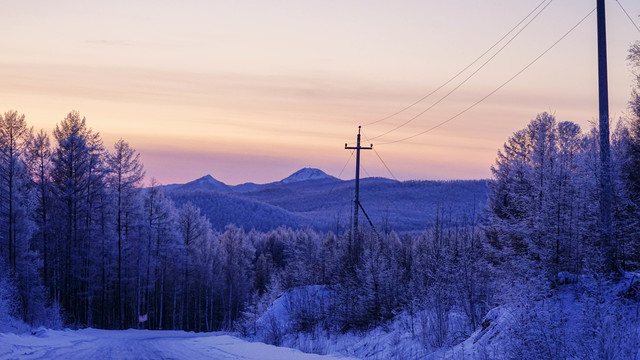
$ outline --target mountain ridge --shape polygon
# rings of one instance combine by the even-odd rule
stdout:
[[[212,190],[222,192],[243,192],[254,191],[263,187],[281,184],[299,183],[309,181],[328,180],[345,181],[332,176],[317,168],[305,167],[278,181],[260,184],[252,182],[248,182],[235,185],[228,185],[214,178],[211,174],[207,174],[201,177],[183,184],[174,183],[176,184],[161,185],[164,189],[173,191],[178,190]]]
[[[322,231],[343,232],[349,228],[353,211],[354,180],[340,180],[317,169],[303,168],[283,180],[264,184],[247,183],[231,186],[225,184],[208,175],[184,184],[171,184],[163,187],[166,193],[178,206],[190,201],[199,208],[217,230],[223,230],[226,225],[233,223],[248,230],[254,229],[263,231],[283,226],[294,228],[310,227]],[[452,221],[463,221],[471,212],[485,206],[488,191],[486,180],[427,181],[400,181],[384,178],[369,177],[360,180],[360,202],[378,230],[383,231],[395,230],[401,232],[421,231],[432,225],[438,213],[442,216],[444,211],[452,217]]]

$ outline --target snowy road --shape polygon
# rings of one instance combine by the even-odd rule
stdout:
[[[294,349],[277,347],[260,343],[247,342],[232,336],[207,333],[200,334],[174,331],[128,330],[121,331],[89,329],[75,331],[62,331],[40,330],[34,335],[0,334],[0,359],[153,359],[213,359],[234,360],[238,359],[249,360],[278,360],[282,359],[303,360],[318,360],[347,359],[303,353]]]

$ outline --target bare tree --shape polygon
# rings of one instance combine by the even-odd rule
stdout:
[[[23,156],[26,151],[28,141],[33,130],[27,126],[24,115],[19,115],[17,111],[7,111],[4,116],[0,115],[0,196],[2,199],[2,216],[6,218],[6,229],[3,229],[3,236],[7,242],[10,275],[14,277],[16,270],[16,263],[18,247],[18,230],[16,222],[19,221],[17,214],[19,204],[18,191],[22,191],[18,183],[20,177],[24,170]]]
[[[123,242],[128,234],[127,230],[126,221],[127,214],[131,212],[134,205],[133,198],[136,194],[139,186],[144,177],[143,165],[140,161],[140,155],[123,140],[121,139],[114,145],[114,151],[107,155],[107,164],[110,170],[109,180],[108,181],[111,188],[115,193],[116,199],[116,226],[118,254],[118,270],[116,290],[116,296],[117,308],[119,311],[119,318],[120,328],[124,328],[125,324],[125,318],[124,304],[122,296],[122,254]]]

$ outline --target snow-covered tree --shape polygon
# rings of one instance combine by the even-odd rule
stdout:
[[[142,226],[144,236],[142,240],[146,254],[138,261],[145,266],[144,285],[144,291],[142,295],[140,314],[148,314],[150,328],[162,329],[164,325],[165,295],[165,282],[170,260],[175,258],[174,254],[179,254],[178,249],[181,245],[177,217],[177,211],[172,201],[166,197],[163,191],[153,179],[151,185],[144,194],[144,208]]]
[[[221,274],[223,280],[222,289],[222,301],[224,305],[224,322],[226,328],[232,328],[232,322],[241,315],[243,305],[248,300],[253,282],[253,261],[255,253],[255,248],[247,240],[244,231],[236,226],[230,225],[219,237],[220,246]]]
[[[632,71],[635,77],[635,86],[632,91],[631,98],[629,102],[629,109],[630,109],[628,130],[629,134],[628,152],[623,169],[629,188],[636,203],[640,205],[640,41],[636,41],[631,47],[629,51],[628,60],[632,67]]]
[[[629,103],[629,112],[624,125],[619,126],[613,134],[612,140],[614,175],[614,217],[616,234],[615,238],[620,242],[617,247],[623,266],[632,265],[633,270],[639,266],[637,259],[640,246],[640,205],[640,41],[633,44],[630,49],[628,58],[635,78],[635,83]]]
[[[198,310],[196,306],[197,302],[197,296],[193,296],[194,293],[198,294],[198,276],[202,270],[207,270],[200,267],[209,255],[207,251],[212,241],[212,231],[210,222],[200,213],[200,209],[195,207],[191,203],[187,203],[181,208],[178,220],[180,233],[182,238],[183,251],[182,262],[183,270],[182,287],[182,303],[180,317],[182,323],[181,328],[190,330],[197,328],[195,321]]]
[[[0,197],[2,201],[0,207],[0,237],[4,244],[3,249],[7,249],[6,256],[11,276],[15,275],[20,249],[28,249],[29,245],[25,243],[31,238],[31,227],[28,221],[28,204],[29,200],[28,187],[28,175],[24,159],[32,129],[27,126],[24,115],[20,115],[17,111],[9,111],[0,116]]]
[[[489,183],[490,191],[485,229],[491,246],[490,250],[492,262],[503,268],[507,263],[514,266],[506,273],[527,278],[537,278],[548,285],[560,271],[578,271],[582,259],[585,255],[580,248],[595,245],[595,229],[589,226],[597,220],[593,218],[592,198],[596,190],[594,159],[593,135],[586,136],[582,134],[578,125],[570,122],[557,122],[552,115],[544,113],[537,116],[526,128],[515,133],[504,146],[492,168],[493,178]]]
[[[33,247],[39,250],[43,259],[42,276],[44,283],[48,290],[49,297],[53,297],[53,290],[51,278],[51,261],[52,251],[50,242],[52,238],[50,220],[53,202],[52,198],[51,167],[51,159],[52,151],[49,136],[43,130],[30,137],[27,148],[27,155],[26,157],[31,179],[35,184],[33,192],[34,202],[34,211],[32,217],[38,229],[34,235],[34,243]]]
[[[56,235],[54,252],[57,259],[53,270],[56,275],[56,298],[60,298],[64,308],[73,315],[73,321],[86,324],[90,316],[90,287],[92,271],[92,263],[93,239],[91,235],[96,224],[93,209],[98,196],[97,190],[102,188],[101,180],[104,174],[101,169],[102,153],[102,143],[99,135],[87,127],[85,118],[76,111],[72,111],[57,125],[54,134],[57,144],[52,156],[52,166],[51,175],[54,193],[56,213],[52,215]]]
[[[113,152],[110,152],[107,156],[106,162],[109,169],[108,183],[116,198],[115,203],[117,247],[118,251],[117,258],[117,272],[116,301],[118,305],[119,313],[120,327],[124,329],[125,323],[125,314],[123,294],[123,283],[122,279],[123,275],[122,254],[124,243],[127,239],[136,215],[137,210],[136,205],[137,205],[136,198],[138,194],[138,188],[144,176],[143,164],[140,161],[140,154],[130,147],[128,143],[121,139],[116,142]]]

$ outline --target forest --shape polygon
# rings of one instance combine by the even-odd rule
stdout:
[[[154,180],[145,185],[143,165],[138,152],[123,139],[108,148],[79,112],[70,111],[50,134],[30,128],[24,115],[10,109],[0,117],[0,331],[9,331],[20,322],[29,326],[118,329],[132,328],[236,331],[275,344],[282,343],[288,334],[363,332],[384,324],[400,314],[409,314],[413,334],[426,348],[435,349],[456,343],[483,325],[483,318],[494,308],[508,305],[528,310],[519,312],[522,326],[513,330],[510,351],[520,358],[565,358],[580,351],[598,358],[625,358],[638,348],[637,319],[623,315],[640,301],[640,284],[630,286],[623,295],[607,293],[606,285],[640,268],[640,43],[632,45],[628,58],[636,77],[627,116],[616,123],[611,138],[614,233],[611,258],[601,242],[599,208],[599,152],[597,127],[586,129],[543,112],[507,139],[491,169],[487,207],[452,212],[441,209],[430,226],[420,233],[376,232],[366,224],[356,234],[281,227],[262,232],[229,225],[222,231],[214,231],[209,220],[190,201],[177,207]],[[292,305],[288,331],[273,325],[265,331],[263,314],[281,293],[310,286],[322,286],[324,293],[320,304],[308,299]],[[568,285],[584,313],[576,316],[559,311],[553,299],[566,295]],[[141,315],[148,315],[148,322],[138,323]],[[579,319],[568,329],[567,319]],[[461,319],[452,326],[452,314]]]

